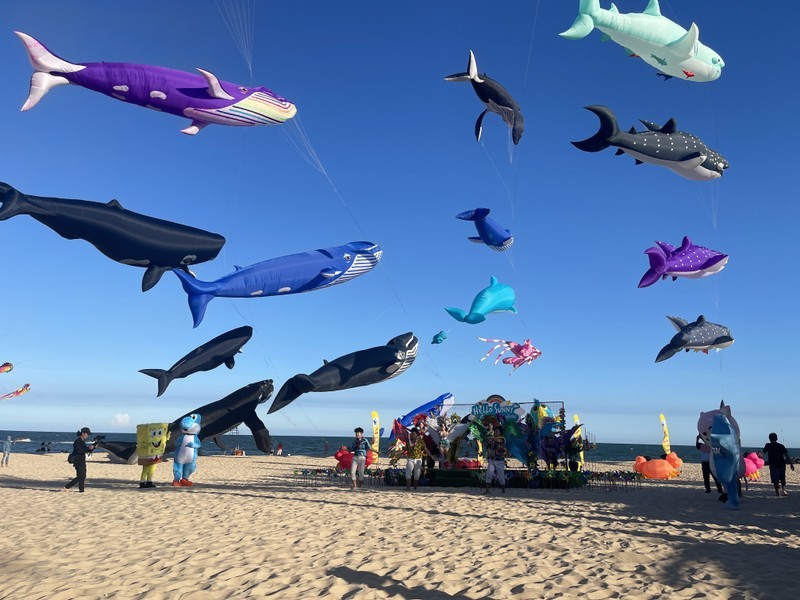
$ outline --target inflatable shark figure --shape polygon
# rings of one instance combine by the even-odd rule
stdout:
[[[642,120],[648,131],[638,132],[632,127],[629,132],[621,132],[613,112],[605,106],[593,105],[585,108],[597,115],[600,120],[600,128],[594,136],[579,142],[570,142],[577,148],[586,152],[598,152],[612,146],[619,148],[615,155],[628,154],[634,158],[637,165],[645,163],[664,167],[687,179],[694,180],[709,180],[719,178],[729,166],[728,161],[717,152],[707,147],[699,138],[689,133],[678,131],[675,119],[671,119],[664,125],[660,127],[651,122]]]
[[[688,31],[662,15],[658,0],[650,0],[643,13],[621,14],[612,2],[610,10],[601,9],[599,0],[580,0],[579,14],[572,26],[560,36],[570,39],[585,38],[595,27],[604,33],[603,40],[610,39],[623,47],[628,55],[638,57],[667,76],[698,82],[709,82],[720,78],[725,63],[717,53],[699,42],[699,30],[693,22]]]
[[[724,414],[718,413],[714,417],[710,438],[711,451],[709,460],[711,471],[726,491],[721,500],[725,500],[724,509],[739,510],[738,479],[745,475],[745,466],[738,432],[733,428],[731,423]]]
[[[669,359],[683,349],[688,352],[690,350],[707,354],[709,349],[718,349],[726,348],[733,344],[734,340],[730,334],[730,330],[726,327],[706,321],[702,314],[695,322],[689,323],[683,318],[671,316],[667,317],[678,331],[669,343],[661,349],[655,361],[657,363]]]
[[[79,64],[66,61],[51,53],[44,45],[25,33],[15,32],[25,45],[30,62],[35,71],[31,79],[29,95],[21,110],[26,111],[35,106],[50,89],[59,85],[74,84],[129,103],[191,119],[191,124],[181,132],[193,136],[209,124],[236,126],[271,125],[283,123],[296,115],[296,106],[265,87],[247,87],[219,80],[214,74],[199,68],[199,75],[163,67],[126,63],[99,62]]]
[[[728,255],[700,246],[692,244],[691,239],[687,236],[683,238],[681,246],[677,248],[664,242],[656,242],[657,246],[649,248],[644,252],[649,256],[650,268],[644,275],[640,281],[638,287],[643,288],[651,285],[657,282],[659,278],[664,279],[671,276],[674,282],[678,277],[695,278],[702,278],[720,272],[728,262]]]

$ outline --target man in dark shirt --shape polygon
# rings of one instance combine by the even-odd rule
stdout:
[[[786,467],[787,463],[794,472],[794,466],[789,455],[787,450],[784,445],[777,442],[778,437],[776,433],[770,433],[769,438],[770,442],[766,444],[763,450],[763,456],[769,466],[771,481],[775,487],[776,496],[789,496],[785,488],[786,483],[785,479]]]

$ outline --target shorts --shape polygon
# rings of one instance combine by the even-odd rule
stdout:
[[[422,457],[417,459],[407,459],[406,468],[406,480],[409,481],[412,477],[413,473],[413,478],[418,480],[420,477],[422,469]]]

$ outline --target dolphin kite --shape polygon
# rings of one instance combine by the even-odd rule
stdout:
[[[209,71],[198,69],[200,75],[167,68],[140,64],[107,62],[76,64],[66,61],[51,53],[44,45],[25,33],[15,32],[25,45],[34,73],[31,79],[29,95],[21,110],[26,111],[35,106],[50,89],[59,85],[74,84],[132,104],[191,119],[191,124],[181,132],[193,136],[209,124],[236,126],[271,125],[282,123],[296,115],[296,106],[265,87],[247,87],[220,80]]]
[[[487,107],[479,116],[475,125],[475,132],[476,140],[480,141],[482,130],[482,121],[487,112],[497,113],[511,129],[513,144],[519,144],[524,131],[524,119],[519,105],[504,87],[484,74],[479,76],[476,60],[472,50],[469,51],[468,71],[447,76],[444,80],[455,82],[469,81],[478,97]]]
[[[560,36],[570,39],[580,39],[587,36],[595,27],[604,33],[603,40],[610,39],[623,47],[628,55],[638,57],[668,76],[699,82],[709,82],[720,78],[725,63],[717,53],[699,42],[699,30],[693,22],[688,31],[672,21],[662,16],[658,0],[650,0],[643,13],[621,14],[612,2],[610,10],[601,9],[599,0],[580,0],[578,16],[571,27]]]
[[[694,245],[689,237],[685,236],[680,247],[676,248],[668,243],[656,241],[657,246],[649,248],[644,252],[649,256],[650,268],[641,279],[637,287],[641,288],[649,286],[657,282],[659,278],[664,279],[671,276],[674,282],[679,277],[694,278],[703,278],[721,271],[728,262],[728,255],[700,246]]]
[[[482,243],[494,250],[502,252],[506,250],[512,246],[514,239],[510,231],[501,226],[489,217],[490,209],[484,208],[478,208],[457,214],[455,218],[468,221],[473,221],[478,233],[478,237],[468,237],[468,240],[475,243]]]
[[[702,314],[695,322],[689,323],[683,318],[671,316],[667,317],[678,331],[669,343],[661,349],[655,361],[657,363],[668,359],[677,354],[680,350],[702,352],[707,354],[709,349],[718,349],[726,348],[732,345],[734,340],[730,334],[730,330],[726,327],[706,321]]]
[[[146,268],[142,283],[142,290],[146,291],[152,288],[166,271],[177,267],[188,273],[188,266],[210,260],[216,257],[225,242],[224,236],[192,227],[147,216],[124,209],[116,199],[106,204],[90,201],[41,197],[24,194],[6,183],[0,182],[0,222],[16,215],[28,215],[45,225],[66,239],[82,239],[90,243],[106,256],[120,263]]]
[[[476,324],[485,321],[487,314],[495,312],[511,312],[515,314],[519,311],[514,307],[515,295],[513,288],[504,284],[499,284],[495,276],[490,276],[490,287],[485,288],[476,295],[472,303],[469,314],[458,308],[444,308],[448,313],[458,321],[470,324]]]
[[[385,345],[357,351],[337,358],[330,362],[324,360],[324,365],[309,375],[299,374],[284,382],[268,411],[268,415],[283,408],[303,394],[310,392],[335,391],[379,383],[400,375],[412,365],[418,353],[418,338],[411,332],[394,337]]]
[[[614,113],[605,106],[593,105],[585,108],[597,115],[600,120],[600,128],[594,136],[579,142],[570,142],[577,148],[586,152],[598,152],[612,146],[618,147],[616,155],[627,154],[634,158],[637,165],[644,163],[662,166],[687,179],[694,180],[709,180],[719,178],[729,166],[728,161],[717,152],[709,148],[698,138],[692,134],[677,130],[677,124],[674,118],[661,127],[649,121],[641,120],[648,131],[638,132],[632,127],[629,132],[620,132]]]
[[[186,377],[196,372],[212,370],[222,364],[230,369],[234,368],[235,361],[234,357],[251,338],[253,331],[251,326],[244,326],[224,333],[190,352],[167,370],[159,369],[143,369],[139,372],[158,379],[158,391],[157,396],[161,396],[173,380]]]
[[[283,295],[312,291],[347,282],[372,270],[380,260],[382,251],[378,245],[371,242],[357,241],[340,246],[327,248],[270,259],[247,267],[235,267],[235,272],[211,282],[201,281],[182,271],[174,270],[186,292],[195,327],[200,324],[204,316],[208,302],[215,297],[244,298]]]

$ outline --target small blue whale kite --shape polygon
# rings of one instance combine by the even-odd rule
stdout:
[[[478,208],[455,215],[457,219],[469,221],[473,221],[479,235],[478,237],[468,237],[468,240],[475,243],[482,243],[494,250],[501,252],[506,250],[512,246],[514,239],[510,231],[500,225],[489,217],[490,209],[484,208]]]
[[[282,295],[306,292],[347,282],[372,270],[380,260],[382,251],[378,245],[371,242],[358,241],[340,246],[327,248],[270,259],[247,267],[237,267],[235,272],[211,282],[201,281],[182,271],[174,270],[186,292],[195,327],[199,325],[203,319],[208,302],[215,297],[227,297],[244,298]]]
[[[442,344],[447,337],[447,335],[445,331],[441,331],[434,335],[432,339],[431,344]]]
[[[516,314],[518,312],[514,305],[515,299],[515,292],[510,286],[498,283],[496,277],[490,276],[490,285],[479,292],[473,300],[469,314],[458,308],[444,308],[448,313],[458,321],[470,324],[476,324],[485,321],[487,314],[495,312],[511,312]]]

